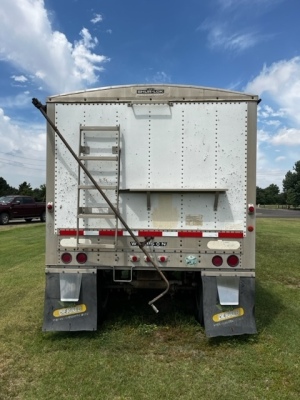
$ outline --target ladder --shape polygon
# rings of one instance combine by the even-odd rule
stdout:
[[[80,125],[79,144],[79,151],[78,158],[86,167],[89,172],[117,210],[119,209],[120,160],[120,126],[86,126]],[[90,180],[82,168],[79,165],[78,170],[77,220],[77,231],[76,244],[78,248],[92,248],[115,249],[117,244],[118,218],[101,195],[95,186]],[[111,237],[110,243],[84,243],[79,238],[79,230],[84,229],[86,235],[93,235],[95,230],[99,231],[99,227],[115,231],[115,235]]]

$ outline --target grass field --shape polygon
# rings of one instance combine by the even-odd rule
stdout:
[[[191,303],[179,298],[167,303],[156,316],[143,298],[134,298],[130,301],[122,297],[113,301],[108,318],[100,330],[93,333],[42,333],[44,282],[44,224],[24,225],[0,231],[0,399],[102,399],[106,400],[149,399],[231,399],[268,399],[300,399],[300,333],[300,219],[295,220],[273,219],[258,219],[257,238],[257,272],[256,317],[259,334],[253,336],[207,339],[202,329],[194,320]]]

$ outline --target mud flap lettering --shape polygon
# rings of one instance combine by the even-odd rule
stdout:
[[[67,301],[61,300],[61,282],[59,273],[46,273],[46,283],[43,331],[91,331],[97,329],[97,273],[83,273],[81,276],[81,283],[78,301]]]
[[[221,305],[218,291],[218,286],[217,277],[204,276],[202,277],[203,289],[204,323],[207,337],[226,336],[249,334],[253,334],[257,333],[254,314],[255,290],[255,278],[249,277],[239,277],[239,301],[237,305],[235,301],[232,305],[228,304],[224,305]]]

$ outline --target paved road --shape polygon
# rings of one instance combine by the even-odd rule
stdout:
[[[279,209],[273,209],[257,208],[256,211],[256,215],[258,218],[261,217],[266,218],[270,217],[275,218],[300,218],[300,210]]]
[[[39,218],[35,218],[29,223],[27,222],[23,219],[18,219],[9,221],[9,224],[5,225],[0,225],[0,230],[5,230],[9,229],[13,227],[23,227],[27,226],[28,227],[32,225],[33,224],[37,224],[41,223],[40,219]]]

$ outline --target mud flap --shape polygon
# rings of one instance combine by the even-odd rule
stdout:
[[[204,324],[207,337],[227,336],[247,334],[253,334],[257,333],[254,314],[255,292],[255,278],[251,277],[239,277],[239,289],[238,304],[232,305],[221,305],[220,302],[218,290],[217,277],[206,276],[202,276],[203,291]]]
[[[44,318],[43,331],[93,331],[97,329],[97,276],[96,272],[86,273],[82,273],[78,301],[65,301],[61,300],[60,280],[60,274],[50,272],[46,274],[46,285],[44,311]]]

